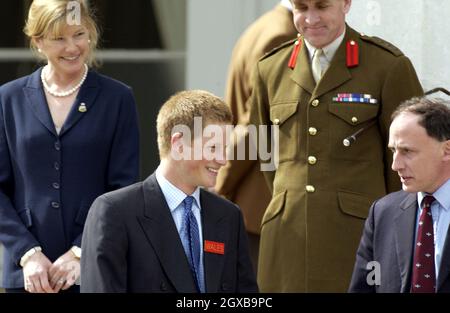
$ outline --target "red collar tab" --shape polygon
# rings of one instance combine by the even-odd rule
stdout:
[[[359,65],[359,47],[356,41],[352,40],[347,41],[346,49],[347,47],[346,53],[346,57],[347,67],[352,68],[350,67],[355,67]]]
[[[298,39],[295,41],[293,50],[290,57],[288,64],[288,67],[292,69],[294,69],[296,65],[297,59],[297,57],[301,49],[302,45],[302,41],[300,37],[300,35],[298,35]]]
[[[225,243],[206,240],[204,242],[204,251],[207,252],[211,253],[224,255],[224,251],[225,245],[223,244]]]

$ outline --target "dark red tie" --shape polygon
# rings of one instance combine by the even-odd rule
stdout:
[[[431,211],[431,203],[436,199],[432,196],[426,195],[422,201],[422,212],[419,220],[419,224],[417,230],[417,237],[414,256],[411,290],[412,293],[434,293],[436,283],[434,255],[434,240],[433,223]]]

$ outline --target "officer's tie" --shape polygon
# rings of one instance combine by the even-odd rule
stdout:
[[[417,230],[417,237],[415,249],[412,274],[411,289],[411,293],[434,293],[435,291],[436,280],[435,271],[435,264],[434,260],[435,256],[434,249],[434,240],[433,223],[431,209],[431,203],[436,199],[432,196],[428,195],[424,197],[422,204],[422,209]]]
[[[201,253],[200,249],[199,228],[195,217],[192,211],[192,206],[194,199],[192,196],[188,196],[183,200],[184,206],[184,215],[183,221],[184,229],[183,236],[182,240],[184,249],[188,259],[192,274],[196,283],[198,291],[204,293],[205,291],[203,276],[203,269],[200,268],[200,257]]]
[[[316,49],[312,60],[312,71],[314,79],[316,83],[317,84],[320,80],[322,76],[322,67],[320,62],[320,58],[323,53],[323,50],[321,49]]]

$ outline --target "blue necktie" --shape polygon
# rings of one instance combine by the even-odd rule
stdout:
[[[198,291],[204,293],[205,291],[203,277],[203,272],[200,266],[200,246],[199,231],[197,222],[195,217],[192,211],[192,204],[195,199],[191,196],[187,196],[184,200],[184,208],[185,206],[183,223],[185,227],[184,228],[184,236],[185,242],[184,246],[185,250],[193,276],[197,285]]]

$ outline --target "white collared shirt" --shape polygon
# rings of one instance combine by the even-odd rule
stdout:
[[[320,57],[320,61],[322,70],[322,76],[324,75],[326,71],[329,67],[332,60],[337,50],[341,44],[344,38],[346,31],[344,28],[344,32],[332,42],[328,45],[322,48],[323,53]],[[305,39],[304,41],[309,53],[309,59],[311,65],[312,61],[312,60],[316,52],[317,48],[313,46]]]
[[[431,210],[433,222],[435,259],[435,263],[436,281],[438,278],[439,271],[442,255],[447,234],[450,222],[450,179],[431,195],[436,199],[431,205]],[[416,238],[417,236],[418,221],[422,212],[421,203],[423,199],[427,194],[422,192],[417,193],[418,207],[416,221]]]

